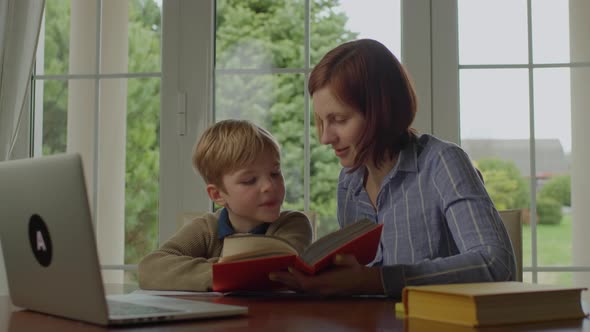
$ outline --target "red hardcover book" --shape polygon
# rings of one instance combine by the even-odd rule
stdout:
[[[325,236],[316,241],[300,254],[285,240],[278,237],[263,235],[244,235],[232,236],[225,238],[223,251],[219,263],[213,264],[213,290],[223,292],[245,290],[270,290],[284,288],[282,284],[270,281],[268,276],[271,272],[284,270],[292,266],[303,272],[312,275],[330,266],[336,254],[353,254],[361,264],[368,264],[374,259],[380,240],[383,225],[367,220],[362,220]]]

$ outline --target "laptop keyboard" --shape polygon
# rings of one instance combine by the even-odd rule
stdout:
[[[142,305],[131,303],[109,300],[107,300],[107,303],[110,315],[115,316],[141,315],[164,313],[168,313],[181,312],[181,310],[170,309],[166,308],[150,306]]]

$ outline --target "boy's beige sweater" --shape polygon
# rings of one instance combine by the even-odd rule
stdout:
[[[143,289],[167,290],[210,291],[212,287],[212,264],[218,261],[224,242],[218,238],[218,219],[221,209],[214,213],[208,213],[187,223],[175,234],[158,249],[144,257],[140,262],[138,268],[139,287]],[[295,211],[283,211],[278,219],[270,224],[265,234],[282,237],[288,241],[301,253],[312,241],[312,230],[309,220],[303,213]]]

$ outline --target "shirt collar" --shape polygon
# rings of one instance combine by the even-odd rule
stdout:
[[[418,172],[418,164],[417,145],[415,141],[411,141],[404,149],[400,151],[399,158],[395,168],[394,166],[392,171],[396,169],[396,167],[399,171],[412,172]],[[394,175],[391,171],[390,173],[390,177]]]
[[[228,212],[226,208],[223,208],[219,215],[218,222],[218,238],[221,240],[230,235],[232,235],[236,232],[230,222]],[[250,234],[265,234],[270,224],[265,222],[255,227],[248,232]]]

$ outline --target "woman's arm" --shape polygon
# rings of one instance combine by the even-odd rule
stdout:
[[[516,263],[514,253],[507,233],[500,217],[469,159],[465,152],[458,147],[453,146],[440,151],[433,162],[436,169],[431,183],[438,195],[445,220],[440,223],[446,223],[459,253],[453,256],[436,258],[411,264],[384,266],[382,271],[385,291],[387,295],[398,296],[404,286],[413,285],[516,280]]]

